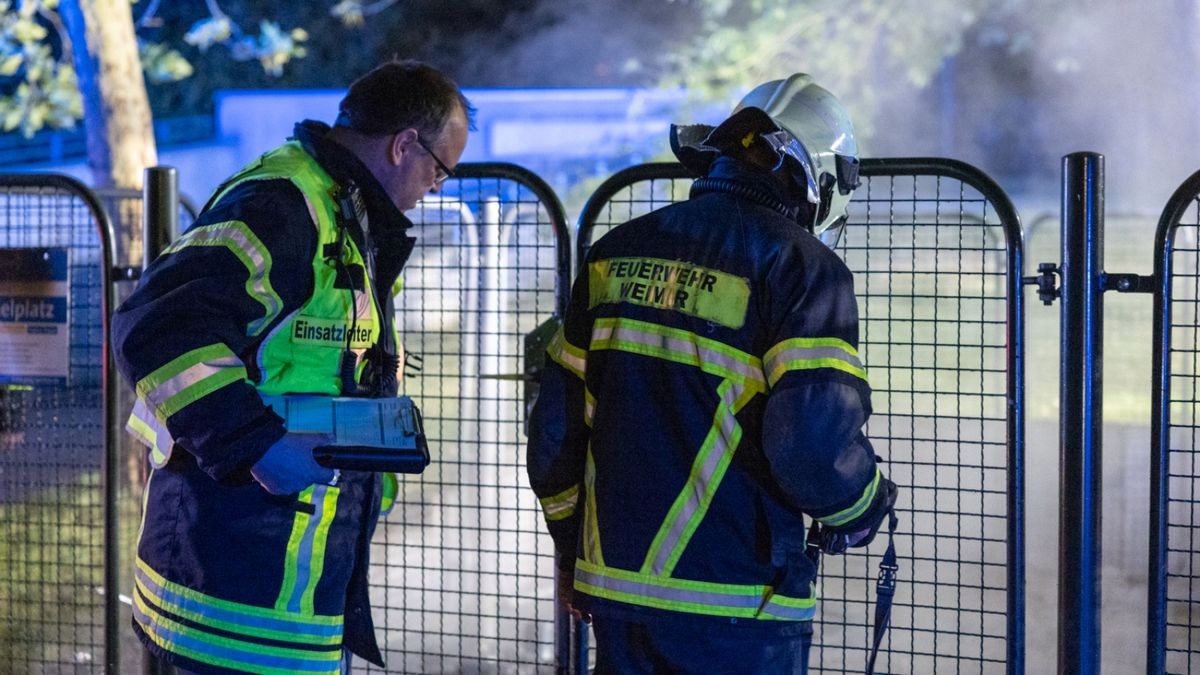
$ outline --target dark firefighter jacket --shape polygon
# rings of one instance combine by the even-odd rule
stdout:
[[[836,254],[786,216],[786,196],[775,180],[723,157],[693,188],[690,199],[637,218],[610,231],[593,246],[574,286],[564,325],[548,349],[549,359],[530,423],[527,463],[530,481],[566,567],[573,561],[576,606],[594,614],[636,620],[714,620],[778,634],[796,634],[815,614],[814,568],[804,553],[804,513],[835,531],[852,532],[878,526],[889,505],[890,487],[861,428],[870,412],[868,383],[858,356],[858,319],[851,274]]]
[[[367,595],[368,546],[381,506],[383,480],[375,473],[345,471],[336,486],[314,485],[294,496],[274,497],[252,481],[248,470],[285,431],[283,420],[264,404],[260,393],[346,394],[340,363],[347,347],[357,356],[355,375],[362,381],[390,368],[366,364],[392,331],[382,308],[390,306],[390,289],[416,242],[404,232],[411,225],[369,171],[351,153],[323,138],[329,127],[308,121],[296,127],[296,139],[256,160],[220,187],[194,225],[151,264],[137,289],[113,317],[113,341],[119,369],[137,391],[129,429],[150,447],[154,470],[149,481],[135,567],[134,626],[147,649],[181,667],[202,672],[337,673],[343,646],[381,666]],[[364,227],[337,198],[351,181],[361,190],[368,226]],[[373,395],[394,395],[394,378],[383,377]]]

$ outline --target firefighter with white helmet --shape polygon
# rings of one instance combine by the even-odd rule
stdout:
[[[836,236],[858,178],[858,152],[849,116],[834,97],[805,74],[755,87],[721,125],[672,127],[672,150],[697,176],[689,199],[622,224],[596,242],[574,287],[563,327],[550,343],[548,364],[529,424],[528,473],[561,559],[560,577],[574,582],[563,595],[575,611],[595,617],[598,672],[805,672],[815,610],[815,563],[805,552],[805,515],[825,527],[829,549],[868,544],[896,500],[896,486],[884,476],[862,427],[870,413],[870,390],[858,352],[858,319],[851,272],[818,235]]]

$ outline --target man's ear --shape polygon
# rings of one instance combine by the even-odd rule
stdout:
[[[406,153],[411,152],[416,149],[418,136],[416,130],[412,128],[408,128],[396,133],[390,137],[390,142],[387,149],[387,158],[390,164],[395,165],[399,165]]]

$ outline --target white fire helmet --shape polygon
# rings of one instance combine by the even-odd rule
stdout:
[[[790,156],[802,170],[803,176],[795,175],[796,180],[806,189],[808,202],[815,206],[815,216],[811,224],[813,232],[832,247],[836,244],[845,223],[847,208],[853,192],[858,186],[859,152],[850,118],[844,107],[830,92],[815,83],[809,74],[797,73],[785,79],[769,81],[754,88],[739,103],[734,112],[749,107],[760,108],[779,126],[779,130],[762,136],[779,155],[778,169],[782,167]]]

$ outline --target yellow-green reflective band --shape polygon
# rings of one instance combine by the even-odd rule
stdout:
[[[601,546],[595,495],[595,481],[596,473],[593,455],[589,444],[585,462],[584,485],[586,497],[583,534],[583,552],[585,559],[600,565],[605,564]]]
[[[539,500],[543,510],[546,520],[551,521],[561,520],[574,515],[579,495],[580,485],[576,484],[559,494]]]
[[[150,486],[156,474],[155,470],[151,469],[143,487],[143,494],[141,500],[141,506],[142,506],[139,526],[136,538],[136,541],[141,541],[144,533],[146,521],[147,507],[149,502],[150,492]]]
[[[744,326],[750,295],[749,280],[722,271],[675,260],[630,257],[601,260],[588,265],[589,309],[604,303],[629,303],[652,308],[675,311],[736,329]]]
[[[237,221],[228,221],[195,228],[164,250],[164,255],[194,246],[226,247],[241,261],[248,271],[248,277],[245,286],[248,295],[264,307],[265,315],[247,324],[247,335],[256,336],[282,311],[283,303],[271,285],[270,276],[272,261],[270,254],[265,246],[244,223]]]
[[[763,606],[761,612],[761,618],[801,621],[813,620],[815,616],[816,600],[815,588],[810,583],[810,596],[806,598],[794,598],[778,595],[772,595]]]
[[[688,480],[674,502],[650,547],[640,572],[657,576],[670,576],[691,539],[704,517],[741,441],[742,431],[735,414],[754,396],[751,392],[727,380],[717,388],[721,401],[713,417],[713,423],[692,465]]]
[[[342,633],[342,616],[307,615],[242,604],[213,597],[166,580],[139,557],[136,561],[135,582],[149,600],[162,609],[182,618],[250,638],[259,638],[315,645],[340,645]]]
[[[821,523],[830,526],[839,526],[850,522],[861,516],[869,509],[875,498],[881,478],[881,474],[877,466],[874,477],[868,484],[855,504],[850,507],[829,516],[818,518]]]
[[[815,612],[816,598],[791,598],[775,595],[771,586],[714,583],[661,577],[606,567],[577,559],[574,580],[575,588],[592,596],[636,605],[696,614],[755,619],[811,620]]]
[[[547,347],[547,354],[554,361],[578,377],[583,379],[586,371],[586,352],[570,343],[566,338],[562,326],[556,332]]]
[[[208,632],[200,628],[178,622],[160,613],[137,592],[134,596],[133,616],[135,620],[151,640],[167,651],[181,655],[199,662],[241,671],[270,675],[293,675],[297,673],[317,673],[333,675],[340,672],[341,650],[340,643],[323,650],[296,649],[255,643]]]
[[[705,372],[735,381],[759,393],[766,392],[766,383],[760,359],[718,341],[698,336],[688,331],[671,328],[648,322],[622,318],[604,318],[595,320],[590,346],[592,350],[609,349],[631,352],[697,367]]]
[[[137,394],[153,407],[155,416],[162,422],[186,406],[233,382],[246,379],[247,375],[243,362],[225,345],[219,343],[192,350],[175,358],[138,382],[136,386]]]
[[[383,472],[381,475],[381,516],[386,516],[391,512],[397,499],[399,489],[398,482],[398,478],[395,473],[389,472]]]
[[[585,400],[584,419],[585,426],[591,427],[593,422],[596,402],[595,398],[591,391],[585,387],[584,396]]]
[[[285,558],[284,578],[276,604],[276,609],[307,614],[312,614],[315,590],[323,571],[328,533],[336,512],[336,501],[341,489],[321,484],[310,486],[301,492],[298,498],[300,502],[313,505],[315,511],[311,514],[298,511],[295,515]]]
[[[767,351],[763,361],[769,385],[773,386],[788,371],[827,368],[839,370],[866,380],[866,373],[854,347],[845,341],[837,338],[793,338],[780,342]]]
[[[149,406],[143,398],[137,397],[125,430],[150,448],[150,457],[151,465],[156,469],[165,466],[170,457],[174,442],[172,437],[166,427],[151,412]]]

